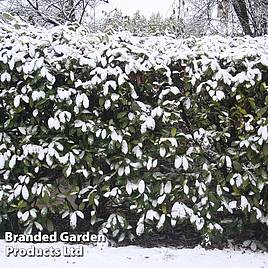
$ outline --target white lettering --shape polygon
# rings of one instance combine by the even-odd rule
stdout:
[[[5,232],[5,241],[8,242],[12,242],[13,240],[13,234],[10,232]]]
[[[6,249],[5,254],[6,252],[6,257],[8,257],[14,252],[14,248],[10,246],[7,246]]]

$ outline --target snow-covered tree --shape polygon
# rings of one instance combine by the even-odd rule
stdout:
[[[167,18],[163,18],[160,13],[154,14],[148,19],[139,12],[135,12],[133,16],[124,16],[122,11],[116,9],[109,13],[106,11],[103,17],[98,24],[98,29],[102,31],[109,32],[110,30],[115,31],[128,31],[132,33],[140,36],[149,35],[163,35],[166,33],[171,33],[176,35],[180,35],[183,31],[184,27],[182,21],[178,20],[176,16],[171,16]]]
[[[95,9],[98,4],[103,3],[108,3],[108,0],[57,0],[53,1],[47,0],[14,0],[6,3],[5,11],[8,11],[19,16],[24,20],[29,21],[34,24],[51,25],[56,26],[62,24],[66,22],[78,22],[80,25],[83,21],[88,9]]]
[[[267,0],[187,0],[179,0],[174,2],[173,8],[174,12],[179,19],[183,20],[186,26],[185,30],[187,34],[201,35],[214,34],[233,35],[242,34],[256,36],[267,34],[268,25],[267,24],[268,18],[267,14],[268,4]]]

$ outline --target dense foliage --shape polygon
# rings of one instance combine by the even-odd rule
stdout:
[[[88,34],[87,29],[62,26],[48,30],[20,24],[12,19],[11,23],[0,23],[0,221],[4,224],[12,215],[16,215],[21,226],[27,232],[46,229],[53,230],[53,214],[68,217],[72,228],[76,229],[83,220],[97,226],[99,231],[110,234],[117,239],[121,240],[148,232],[154,232],[188,222],[204,235],[204,241],[235,226],[258,222],[268,224],[267,166],[268,162],[268,121],[267,117],[268,99],[268,38],[246,38],[228,39],[215,36],[198,39],[178,40],[166,37],[156,38],[144,38],[134,37],[126,33],[110,36]]]

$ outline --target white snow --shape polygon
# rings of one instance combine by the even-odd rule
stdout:
[[[8,257],[5,256],[5,250],[6,246],[11,246],[28,249],[34,245],[37,248],[46,248],[50,247],[59,248],[66,246],[64,243],[42,244],[20,243],[7,243],[1,239],[0,244],[0,266],[4,268],[10,268],[14,267],[18,268],[33,267],[37,268],[46,267],[52,268],[69,267],[78,268],[98,267],[103,268],[107,267],[112,268],[154,268],[158,267],[173,268],[197,268],[208,268],[212,267],[223,268],[237,268],[241,267],[246,268],[264,268],[268,267],[268,253],[244,251],[222,250],[206,250],[200,247],[192,249],[156,248],[143,248],[132,246],[116,248],[112,247],[104,247],[88,245],[83,245],[84,251],[84,257],[78,257],[16,257],[12,256]],[[73,247],[71,244],[66,247]],[[79,244],[74,246],[78,248]]]

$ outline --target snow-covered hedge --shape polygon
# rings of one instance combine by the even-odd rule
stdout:
[[[89,35],[86,29],[63,26],[49,30],[11,23],[0,23],[0,34],[0,220],[3,224],[14,214],[27,233],[35,228],[53,230],[53,214],[68,217],[72,228],[77,228],[82,221],[86,221],[119,240],[176,225],[187,222],[204,234],[204,239],[223,232],[235,224],[240,226],[258,221],[268,225],[267,165],[268,161],[268,122],[267,118],[268,98],[268,38],[248,38],[226,39],[216,36],[199,39],[178,40],[166,37],[137,38],[127,34],[105,35]]]

